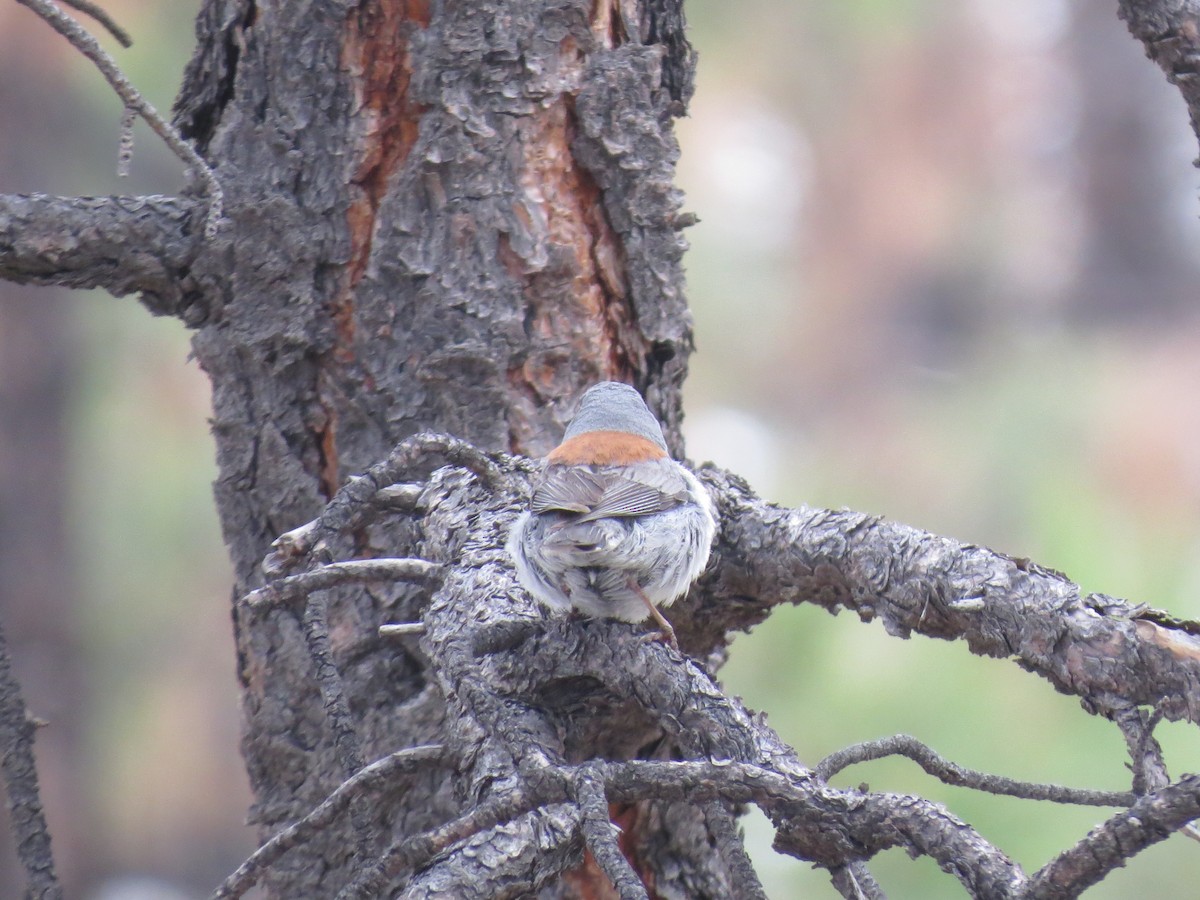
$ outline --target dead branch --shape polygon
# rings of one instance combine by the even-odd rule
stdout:
[[[1119,0],[1118,15],[1126,23],[1131,34],[1143,44],[1147,56],[1159,65],[1169,82],[1177,86],[1186,103],[1194,132],[1200,139],[1200,9],[1193,0],[1167,3],[1160,0]]]
[[[1030,878],[1022,895],[1030,900],[1057,900],[1075,897],[1086,888],[1099,882],[1114,869],[1119,867],[1146,848],[1165,839],[1200,814],[1200,775],[1187,775],[1178,782],[1141,798],[1127,810],[1119,813],[1094,829],[1074,847],[1061,854]]]
[[[198,225],[205,212],[201,203],[162,196],[89,198],[71,198],[36,195],[0,195],[0,277],[17,283],[105,289],[117,296],[141,292],[143,302],[153,314],[178,316],[188,325],[199,325],[212,314],[188,272],[203,243]]]
[[[648,900],[649,896],[643,883],[621,850],[617,841],[618,828],[610,819],[609,808],[602,778],[585,765],[573,780],[573,799],[581,814],[581,830],[586,846],[615,889],[620,900]]]
[[[734,895],[745,900],[767,900],[767,896],[745,849],[743,836],[738,829],[734,813],[725,805],[716,801],[710,801],[704,805],[705,816],[730,874]]]
[[[1136,798],[1135,792],[1113,792],[1066,788],[1058,785],[1024,782],[961,767],[941,757],[925,744],[908,735],[897,735],[888,738],[856,744],[830,754],[815,767],[814,772],[824,780],[829,780],[833,775],[854,764],[898,754],[913,760],[926,772],[946,784],[974,789],[984,792],[1021,798],[1068,804],[1121,807],[1131,805]]]
[[[409,485],[397,483],[432,456],[439,456],[449,463],[462,466],[473,473],[488,487],[502,485],[502,473],[492,458],[466,442],[448,435],[423,433],[408,438],[396,446],[388,457],[347,482],[326,506],[319,518],[284,534],[272,544],[273,551],[263,563],[263,571],[270,577],[276,577],[307,562],[311,553],[320,551],[329,539],[363,526],[384,511],[417,511],[420,504],[417,492]]]
[[[44,814],[40,795],[33,745],[37,724],[29,714],[10,660],[4,632],[0,627],[0,765],[7,794],[16,852],[28,878],[26,896],[57,900],[64,896],[56,875],[51,845],[51,837]]]
[[[379,793],[398,779],[430,766],[446,764],[452,759],[443,747],[433,745],[398,751],[363,768],[346,780],[318,806],[303,818],[274,835],[229,876],[211,896],[211,900],[232,900],[241,896],[253,886],[265,871],[289,850],[299,845],[314,832],[329,825],[353,803],[363,801],[372,794]]]
[[[63,4],[93,18],[101,25],[125,48],[132,46],[133,40],[126,31],[120,27],[107,11],[88,0],[61,0]]]
[[[359,583],[409,581],[421,583],[429,581],[439,573],[440,566],[418,559],[368,559],[336,562],[317,567],[307,572],[282,578],[248,594],[243,602],[252,608],[262,608],[305,600],[318,592],[342,585]]]
[[[523,460],[477,453],[448,437],[423,435],[404,443],[384,462],[340,491],[319,518],[277,541],[272,571],[311,567],[304,573],[279,576],[256,593],[304,601],[314,664],[346,772],[361,769],[361,752],[329,648],[323,590],[353,582],[439,573],[442,578],[418,622],[400,629],[419,638],[430,676],[449,706],[446,741],[467,764],[462,791],[478,800],[460,816],[426,833],[400,838],[363,868],[341,896],[364,897],[407,883],[405,896],[424,896],[425,865],[437,857],[437,884],[469,885],[478,876],[479,846],[504,847],[488,864],[534,885],[555,873],[529,874],[539,847],[552,846],[561,868],[580,864],[585,845],[620,897],[645,897],[642,877],[615,838],[607,804],[663,804],[669,809],[694,810],[721,849],[713,882],[754,897],[762,892],[745,859],[727,805],[755,803],[777,827],[776,849],[828,868],[844,897],[882,896],[862,863],[891,846],[930,856],[978,898],[1071,896],[1195,817],[1199,782],[1162,783],[1145,771],[1136,778],[1150,793],[1086,791],[1017,781],[957,767],[911,737],[901,736],[846,748],[809,770],[763,721],[723,694],[704,669],[672,648],[641,640],[636,625],[545,616],[515,584],[511,564],[501,547],[534,468]],[[1021,665],[1092,698],[1093,671],[1079,647],[1097,652],[1097,629],[1109,657],[1126,649],[1110,635],[1121,633],[1136,651],[1119,661],[1134,684],[1157,683],[1190,658],[1166,654],[1155,630],[1167,627],[1136,618],[1143,608],[1096,596],[1083,598],[1065,577],[1030,564],[870,517],[811,510],[784,510],[762,502],[727,473],[705,472],[723,515],[717,553],[721,563],[691,602],[682,646],[701,659],[733,629],[782,601],[853,607],[865,620],[878,615],[895,631],[965,638],[976,653],[1002,642]],[[1004,853],[938,805],[916,797],[830,787],[825,780],[847,765],[889,754],[904,754],[947,783],[1030,799],[1127,807],[1029,879]],[[332,552],[344,534],[388,513],[420,516],[426,560],[385,560],[369,580],[370,561],[315,563]],[[435,470],[420,495],[406,483],[403,502],[391,510],[378,497],[398,479],[413,472],[429,454],[471,465]],[[592,729],[629,730],[630,762],[589,759]],[[1061,667],[1029,650],[1037,629],[1049,630],[1065,654]],[[1152,717],[1129,732],[1131,754],[1153,755]],[[667,741],[680,760],[637,759],[638,749]],[[1158,696],[1157,702],[1188,715],[1188,701]],[[360,831],[362,853],[373,842]],[[1117,695],[1110,675],[1105,698]]]
[[[17,0],[49,24],[97,67],[124,104],[126,110],[133,110],[186,166],[201,184],[208,202],[208,209],[203,232],[208,239],[214,237],[223,213],[223,190],[214,172],[189,143],[155,109],[132,84],[90,33],[62,11],[52,0]],[[95,6],[85,1],[83,6],[76,6],[91,15]],[[101,20],[105,27],[109,27],[108,21]]]
[[[716,549],[722,561],[702,583],[690,619],[674,614],[681,640],[711,647],[726,629],[751,627],[779,603],[814,603],[833,613],[847,608],[864,621],[879,619],[890,634],[904,638],[914,633],[947,640],[965,640],[974,654],[1008,659],[1048,680],[1058,691],[1080,697],[1089,711],[1122,706],[1159,706],[1167,718],[1200,722],[1200,641],[1197,623],[1180,622],[1146,607],[1099,594],[1084,595],[1066,576],[1037,564],[862,513],[804,508],[784,509],[755,497],[745,484],[729,473],[710,467],[699,473],[719,501],[722,529]]]

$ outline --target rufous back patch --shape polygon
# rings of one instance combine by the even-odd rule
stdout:
[[[549,463],[571,465],[620,465],[664,458],[668,455],[657,443],[641,436],[621,431],[590,431],[576,436],[566,441],[553,450],[547,457]]]

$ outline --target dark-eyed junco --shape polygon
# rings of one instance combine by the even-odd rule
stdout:
[[[561,444],[548,455],[533,492],[530,507],[514,524],[507,545],[523,586],[540,602],[553,609],[573,609],[589,616],[639,622],[653,616],[667,641],[675,643],[673,628],[658,610],[681,596],[706,566],[715,529],[712,500],[693,474],[669,457],[661,427],[636,390],[622,383],[602,382],[587,390]]]

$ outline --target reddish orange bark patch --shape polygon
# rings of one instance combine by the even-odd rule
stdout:
[[[339,456],[336,438],[337,434],[337,418],[336,409],[326,404],[322,405],[328,418],[324,427],[319,430],[318,435],[320,443],[320,462],[319,483],[322,494],[327,500],[332,498],[341,485]]]
[[[629,294],[623,241],[609,223],[600,186],[576,160],[571,147],[578,128],[572,94],[568,89],[522,122],[523,166],[520,177],[522,191],[512,211],[521,233],[501,242],[501,261],[513,277],[524,281],[523,291],[529,307],[526,324],[531,338],[531,353],[508,373],[510,384],[536,398],[560,396],[599,380],[627,381],[645,369],[644,360],[649,348],[637,325]],[[562,79],[568,84],[585,62],[581,50],[570,37],[560,46]],[[514,422],[511,429],[516,441],[511,450],[527,453],[531,448],[521,446],[519,436],[529,431],[523,422]]]
[[[622,830],[618,838],[618,846],[642,881],[651,900],[658,900],[653,871],[644,867],[636,851],[633,834],[637,824],[639,813],[637,805],[609,804],[609,819]],[[563,880],[573,889],[576,900],[617,900],[618,894],[590,851],[585,848],[583,861],[578,867],[563,874]]]
[[[386,192],[389,177],[401,166],[417,140],[420,118],[426,108],[410,98],[409,89],[412,74],[407,35],[415,28],[428,26],[430,14],[428,0],[369,0],[349,20],[343,58],[357,77],[359,115],[366,122],[360,145],[362,157],[352,180],[356,189],[347,214],[351,245],[346,284],[332,311],[338,336],[334,354],[344,362],[352,359],[353,317],[353,290],[365,272],[371,250],[376,213]]]
[[[351,179],[351,201],[346,215],[350,241],[350,256],[342,286],[328,304],[335,337],[330,353],[336,363],[347,366],[354,361],[355,317],[354,290],[364,274],[370,258],[376,216],[391,176],[403,163],[416,141],[423,107],[410,97],[411,67],[409,36],[414,29],[428,26],[430,15],[428,0],[365,0],[348,20],[341,61],[355,84],[357,117],[364,124],[360,139],[361,159]],[[330,498],[340,485],[336,410],[323,402],[328,419],[318,433],[321,457],[320,487]]]
[[[635,804],[623,804],[611,803],[609,807],[610,820],[620,828],[618,844],[622,852],[641,879],[651,900],[657,900],[658,896],[655,887],[655,876],[652,870],[642,862],[637,851],[634,837],[641,809]]]
[[[593,431],[578,435],[562,443],[547,456],[548,463],[570,465],[590,464],[595,465],[619,465],[664,458],[668,455],[659,445],[648,439],[625,432],[613,431]]]
[[[619,900],[619,895],[595,859],[590,850],[585,847],[583,861],[579,866],[563,873],[563,880],[573,891],[572,897],[576,900]]]

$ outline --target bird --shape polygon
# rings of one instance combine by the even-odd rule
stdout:
[[[586,390],[560,444],[548,454],[534,482],[529,507],[514,521],[506,545],[522,586],[539,602],[552,610],[573,610],[588,616],[637,623],[653,617],[664,641],[677,648],[674,630],[660,610],[685,593],[707,564],[716,527],[713,503],[707,490],[690,471],[670,457],[660,424],[634,387],[607,380]]]

